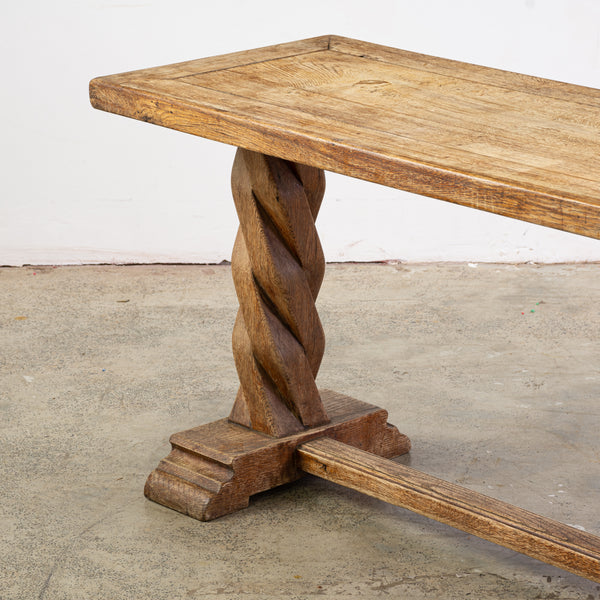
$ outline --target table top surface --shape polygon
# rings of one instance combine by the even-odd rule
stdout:
[[[377,183],[600,239],[600,90],[593,89],[394,49],[336,36],[323,37],[94,79],[90,84],[90,98],[96,108]]]

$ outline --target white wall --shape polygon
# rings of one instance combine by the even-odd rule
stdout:
[[[237,224],[229,189],[229,174],[234,148],[91,109],[87,97],[87,81],[94,76],[250,48],[328,33],[334,33],[412,50],[600,88],[600,2],[596,0],[352,0],[287,2],[279,0],[228,1],[174,0],[33,0],[23,3],[3,1],[0,7],[0,105],[4,122],[1,147],[0,265],[118,262],[217,262],[229,258]],[[384,260],[555,261],[600,260],[600,242],[534,226],[330,174],[327,195],[318,223],[328,260]]]

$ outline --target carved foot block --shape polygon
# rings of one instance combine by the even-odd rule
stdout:
[[[326,436],[386,458],[397,456],[410,451],[410,440],[387,422],[386,410],[328,390],[321,390],[321,397],[330,419],[329,423],[283,438],[275,438],[223,419],[175,434],[171,438],[172,451],[149,476],[145,488],[145,495],[151,500],[200,520],[210,520],[248,506],[250,496],[298,479],[304,473],[297,468],[295,450],[298,445],[316,438]]]

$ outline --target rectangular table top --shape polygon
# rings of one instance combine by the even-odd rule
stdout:
[[[412,53],[336,36],[325,36],[286,44],[93,79],[90,85],[91,102],[96,108],[358,178],[535,223],[600,239],[600,90]]]

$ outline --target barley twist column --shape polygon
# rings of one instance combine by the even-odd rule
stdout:
[[[241,384],[229,420],[276,437],[282,437],[329,422],[314,380],[324,351],[324,333],[314,304],[324,275],[324,257],[314,222],[324,193],[325,184],[324,171],[238,148],[232,172],[232,191],[240,223],[232,257],[232,273],[240,305],[233,333],[233,353]]]

